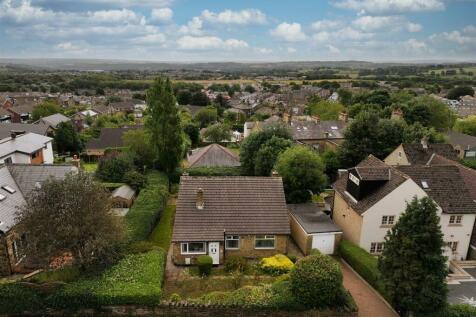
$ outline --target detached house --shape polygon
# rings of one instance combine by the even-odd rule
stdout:
[[[172,259],[175,264],[182,265],[195,264],[198,256],[206,254],[212,257],[214,264],[222,264],[227,256],[238,255],[250,258],[263,257],[287,252],[288,238],[290,234],[290,226],[283,188],[282,179],[278,177],[199,177],[181,176],[172,241]]]
[[[391,167],[373,156],[369,156],[357,166],[348,170],[333,185],[335,192],[333,208],[333,221],[342,228],[344,238],[358,245],[373,254],[378,254],[382,252],[387,231],[397,222],[401,214],[405,211],[407,203],[411,201],[415,196],[419,198],[430,197],[438,206],[438,214],[444,239],[447,244],[446,255],[452,260],[466,259],[475,220],[476,208],[476,203],[469,192],[457,166],[451,165],[411,165]]]
[[[26,198],[32,194],[35,188],[39,186],[50,177],[59,179],[63,179],[67,174],[77,172],[77,168],[70,165],[37,165],[14,164],[0,167],[0,276],[4,276],[20,272],[27,272],[34,268],[24,252],[24,247],[28,240],[28,232],[18,232],[16,225],[15,215],[19,207],[23,206],[26,202]]]
[[[200,167],[236,167],[240,166],[240,161],[238,155],[234,153],[230,150],[218,144],[212,144],[205,147],[195,149],[190,151],[187,157],[187,164],[189,168]]]
[[[421,143],[401,144],[384,159],[385,163],[392,166],[403,165],[413,165],[417,164],[424,165],[428,163],[432,156],[437,154],[451,160],[458,161],[458,151],[455,150],[451,144],[431,144],[422,139]]]
[[[52,145],[53,139],[50,137],[33,133],[25,133],[12,131],[10,136],[2,139],[0,139],[0,163],[8,164],[15,163],[38,164],[52,164],[54,160]]]

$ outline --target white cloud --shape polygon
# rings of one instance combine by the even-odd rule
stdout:
[[[263,54],[270,54],[274,51],[272,49],[266,48],[257,48],[255,49],[258,53]]]
[[[292,47],[288,47],[287,50],[288,53],[295,53],[298,51],[296,49]]]
[[[270,32],[274,37],[279,38],[288,42],[295,42],[302,41],[306,39],[306,35],[303,32],[300,24],[298,23],[289,23],[283,22]]]
[[[403,43],[403,45],[407,50],[412,51],[422,51],[427,50],[427,46],[425,42],[419,41],[413,38],[411,38]]]
[[[134,12],[130,10],[126,9],[120,10],[105,10],[89,12],[87,14],[89,18],[94,20],[98,22],[107,23],[118,23],[116,22],[125,23],[137,23],[141,21],[141,17]]]
[[[267,21],[266,15],[259,10],[255,9],[246,9],[239,11],[225,10],[221,12],[217,13],[208,10],[204,10],[201,15],[201,18],[205,21],[212,23],[233,24],[242,25],[261,24],[265,24]]]
[[[154,8],[151,13],[151,16],[152,20],[160,22],[169,22],[171,21],[173,16],[173,12],[172,9],[168,8]]]
[[[340,8],[354,10],[363,13],[371,13],[375,14],[394,13],[414,12],[427,11],[436,11],[446,9],[443,0],[338,0],[333,3]]]
[[[320,20],[313,23],[312,22],[311,28],[316,31],[321,31],[325,30],[334,29],[342,26],[342,22],[337,20]]]
[[[386,30],[399,31],[404,29],[410,32],[417,32],[421,30],[421,25],[407,21],[404,17],[400,16],[361,16],[352,22],[352,25],[359,29],[363,31],[369,32],[388,31]]]
[[[188,36],[189,35],[181,37],[177,40],[177,44],[179,49],[188,50],[199,50],[222,49],[235,49],[246,48],[249,46],[246,42],[241,40],[233,39],[222,40],[221,38],[214,36],[200,36],[202,37]]]
[[[329,44],[325,46],[328,48],[328,49],[330,53],[335,54],[339,54],[341,53],[340,49],[332,45]]]
[[[77,46],[76,46],[70,42],[64,42],[62,43],[58,43],[60,44],[56,45],[56,48],[62,50],[76,50],[81,49]]]
[[[408,31],[414,33],[414,32],[418,32],[422,30],[422,26],[419,24],[414,23],[410,22],[406,25],[407,32]]]
[[[180,27],[179,32],[183,34],[201,35],[204,32],[202,31],[203,21],[198,17],[193,17],[187,24]]]
[[[140,44],[150,45],[161,44],[165,42],[166,40],[166,38],[164,34],[158,33],[156,34],[150,34],[139,37],[132,40],[133,43]]]
[[[434,42],[444,42],[455,43],[461,45],[471,44],[476,45],[476,37],[474,34],[470,34],[466,32],[454,31],[450,31],[452,32],[445,32],[437,34],[434,34],[429,37],[430,40]]]

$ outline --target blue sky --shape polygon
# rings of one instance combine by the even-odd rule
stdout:
[[[350,60],[387,61],[452,60],[476,61],[476,0],[301,0],[297,1],[271,0],[238,1],[210,0],[147,0],[139,1],[117,0],[0,0],[0,57],[39,58],[94,58],[165,61],[276,61],[311,60]]]

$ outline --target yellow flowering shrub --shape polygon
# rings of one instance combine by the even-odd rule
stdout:
[[[261,261],[260,266],[263,271],[269,274],[276,275],[287,273],[289,272],[294,265],[292,261],[285,255],[281,254],[278,254],[271,257],[263,258]]]

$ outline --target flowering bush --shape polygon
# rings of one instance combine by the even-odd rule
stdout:
[[[271,257],[263,258],[261,261],[260,266],[263,271],[269,274],[276,275],[287,273],[289,272],[294,265],[292,261],[286,256],[282,254],[278,254]]]

